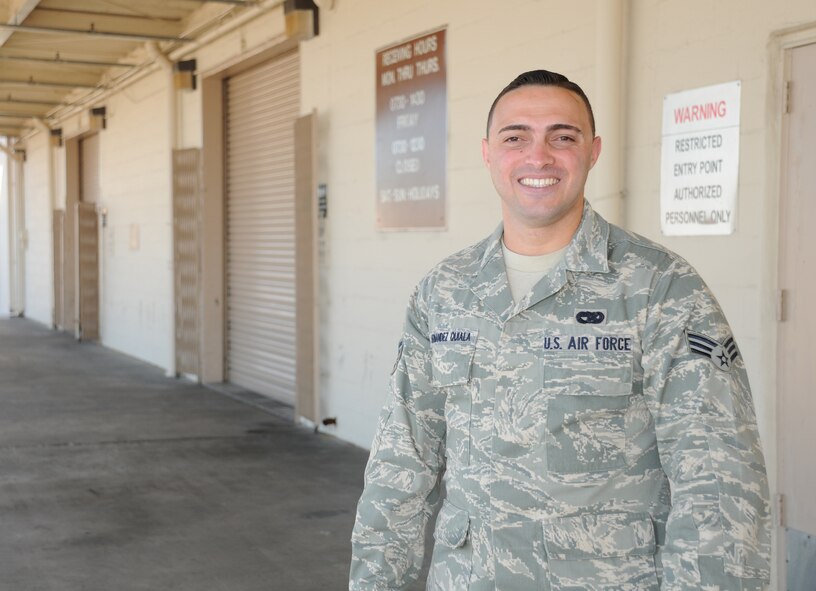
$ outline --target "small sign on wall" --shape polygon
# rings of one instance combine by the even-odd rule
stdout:
[[[661,228],[664,235],[686,236],[699,235],[722,235],[734,233],[735,223],[739,164],[740,100],[741,82],[735,81],[671,94],[664,97],[660,196],[661,208]]]
[[[445,214],[447,147],[445,33],[443,29],[376,51],[376,94],[377,228],[382,229],[444,228],[446,224]]]

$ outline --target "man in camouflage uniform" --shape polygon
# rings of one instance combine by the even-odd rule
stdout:
[[[607,223],[583,200],[586,177],[601,151],[589,103],[581,89],[560,75],[538,70],[521,75],[495,99],[482,152],[502,202],[503,224],[485,240],[444,260],[423,279],[411,298],[387,403],[372,448],[352,539],[351,590],[404,590],[421,573],[424,531],[444,489],[445,493],[436,523],[428,590],[758,590],[769,578],[769,523],[767,482],[745,367],[728,325],[712,293],[686,261],[658,245]],[[531,288],[516,294],[508,256],[558,255]]]

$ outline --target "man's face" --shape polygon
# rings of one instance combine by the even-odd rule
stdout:
[[[528,85],[509,92],[500,99],[495,109],[487,138],[482,143],[483,158],[490,171],[493,183],[501,198],[505,227],[540,229],[548,228],[557,229],[560,223],[572,226],[570,232],[574,231],[582,212],[584,187],[588,173],[597,160],[601,147],[600,138],[594,137],[586,107],[580,97],[568,90],[554,86]]]

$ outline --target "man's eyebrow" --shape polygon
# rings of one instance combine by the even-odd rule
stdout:
[[[556,123],[547,127],[548,132],[564,130],[573,131],[580,134],[584,132],[577,126],[565,123]],[[510,131],[531,131],[532,127],[524,124],[511,124],[503,127],[496,132],[499,134]]]
[[[532,129],[531,126],[522,124],[512,124],[505,126],[498,130],[496,134],[500,134],[509,131],[529,131]]]
[[[580,134],[583,134],[583,131],[578,127],[574,125],[562,123],[553,124],[546,129],[551,132],[552,131],[566,130],[573,131]]]

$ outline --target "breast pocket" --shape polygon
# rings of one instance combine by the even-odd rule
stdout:
[[[435,387],[444,387],[467,384],[470,380],[472,363],[479,331],[467,329],[453,329],[434,332],[431,336],[432,364],[431,384]]]
[[[632,391],[632,352],[628,351],[604,352],[552,355],[545,359],[543,368],[544,388],[548,395],[547,420],[547,470],[554,474],[591,474],[624,468],[627,464],[627,447],[626,418]]]

